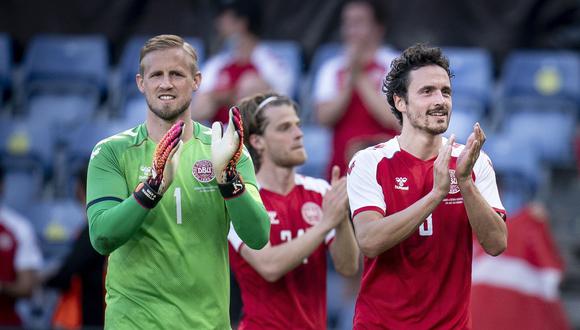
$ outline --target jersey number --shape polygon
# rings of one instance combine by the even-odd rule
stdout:
[[[174,192],[174,196],[176,201],[176,210],[177,224],[182,224],[182,217],[181,198],[181,189],[180,187],[176,187]]]
[[[291,230],[282,230],[281,229],[280,234],[281,241],[288,242],[290,242],[292,239],[292,234]],[[304,234],[306,230],[302,229],[298,229],[296,237],[298,237]],[[304,264],[308,263],[308,258],[304,258],[303,263]]]
[[[419,230],[419,235],[422,236],[432,236],[433,234],[432,214],[429,214],[429,215],[425,221],[420,225]]]

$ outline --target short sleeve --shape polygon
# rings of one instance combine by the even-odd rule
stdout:
[[[252,61],[258,70],[259,73],[262,77],[276,92],[287,95],[292,95],[296,80],[296,73],[291,70],[289,64],[284,61],[284,59],[277,56],[267,47],[260,45],[254,52],[252,55]]]
[[[476,186],[484,198],[496,211],[505,215],[505,209],[500,199],[494,170],[490,159],[488,155],[482,151],[474,167],[475,181]]]
[[[202,93],[213,91],[217,87],[218,77],[220,72],[227,62],[228,58],[228,54],[218,54],[209,60],[204,66],[201,71],[202,77],[202,81],[199,88],[199,92]]]
[[[372,151],[367,149],[359,152],[354,156],[350,163],[347,173],[347,191],[349,200],[350,208],[353,218],[360,212],[372,210],[384,215],[386,214],[386,205],[384,195],[381,187],[377,181],[378,156],[373,154]]]
[[[339,89],[339,73],[342,61],[342,56],[337,56],[322,65],[321,69],[316,74],[313,91],[313,99],[314,103],[318,103],[330,101],[338,95]]]

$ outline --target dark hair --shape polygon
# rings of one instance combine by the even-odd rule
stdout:
[[[148,40],[140,50],[139,72],[142,76],[144,72],[143,59],[148,53],[159,50],[164,50],[174,48],[182,48],[192,59],[193,64],[191,69],[194,76],[198,70],[198,57],[196,52],[194,48],[188,43],[183,40],[180,36],[174,35],[158,35]]]
[[[346,7],[351,4],[356,4],[358,3],[366,5],[371,9],[375,23],[381,25],[385,25],[386,21],[387,12],[381,1],[377,0],[345,0],[342,6],[342,11]]]
[[[262,15],[262,11],[260,6],[257,0],[222,0],[218,5],[218,14],[222,14],[226,11],[232,11],[235,16],[246,20],[248,29],[252,34],[256,36],[260,36],[261,31]]]
[[[242,115],[245,139],[244,138],[244,143],[250,154],[254,163],[256,172],[259,170],[261,163],[260,155],[256,149],[254,149],[249,140],[251,134],[262,135],[268,124],[265,115],[265,113],[269,107],[274,106],[287,105],[291,106],[298,112],[298,105],[288,97],[275,93],[266,93],[264,94],[259,94],[242,99],[239,104],[238,107]]]
[[[448,57],[444,56],[440,48],[436,47],[431,47],[425,44],[416,44],[403,51],[402,54],[391,62],[390,69],[383,82],[382,91],[386,96],[388,102],[393,113],[401,125],[403,121],[402,114],[395,106],[394,95],[396,95],[408,102],[407,94],[409,83],[409,73],[414,70],[431,65],[435,65],[439,66],[445,70],[451,79],[453,76],[449,67],[449,62]]]

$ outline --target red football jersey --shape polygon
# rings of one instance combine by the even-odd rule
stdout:
[[[242,318],[238,329],[326,329],[326,249],[334,234],[333,230],[325,239],[326,244],[322,244],[299,266],[274,283],[267,282],[244,260],[240,253],[243,243],[232,227],[228,236],[230,244],[230,263],[240,287],[243,304]],[[271,223],[270,244],[274,246],[287,242],[299,236],[322,219],[322,197],[329,188],[329,184],[325,180],[296,175],[296,186],[285,196],[264,189],[260,189],[260,195],[269,214]]]
[[[449,193],[418,230],[402,242],[374,258],[365,258],[362,282],[355,309],[354,329],[380,328],[397,329],[465,329],[470,327],[469,305],[471,281],[472,233],[455,174],[456,159],[465,146],[456,143],[451,151],[450,170],[451,184]],[[433,186],[433,166],[435,158],[425,161],[419,159],[400,148],[397,137],[387,142],[361,151],[351,161],[347,182],[350,206],[354,216],[364,210],[373,210],[387,216],[405,209],[431,191]],[[499,197],[494,171],[488,156],[482,152],[474,166],[473,175],[475,185],[490,205],[499,212],[506,213]]]

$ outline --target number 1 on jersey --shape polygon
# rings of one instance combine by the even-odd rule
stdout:
[[[176,200],[176,208],[177,224],[182,224],[182,218],[181,199],[181,189],[180,187],[176,187],[174,192],[174,196]]]
[[[433,234],[432,214],[429,214],[429,215],[425,221],[420,225],[419,230],[419,235],[422,236],[432,236]]]

